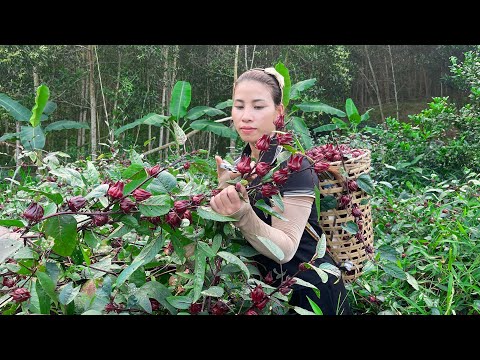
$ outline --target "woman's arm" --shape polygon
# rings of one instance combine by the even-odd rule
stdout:
[[[212,198],[211,203],[212,209],[218,213],[232,217],[238,220],[234,225],[238,227],[249,243],[258,251],[262,254],[280,264],[286,263],[292,259],[298,248],[303,233],[311,211],[311,207],[314,199],[307,196],[289,196],[283,197],[284,209],[283,213],[277,206],[272,207],[276,212],[281,214],[289,221],[285,221],[272,216],[272,227],[261,220],[255,213],[249,202],[246,202],[240,199],[237,192],[233,186],[229,186],[219,194]],[[256,237],[259,236],[268,238],[280,248],[284,254],[284,258],[280,260]],[[249,198],[243,186],[241,192],[245,199]]]

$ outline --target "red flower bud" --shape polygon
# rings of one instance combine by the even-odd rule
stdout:
[[[257,140],[256,145],[255,145],[257,149],[261,151],[265,151],[269,149],[270,143],[270,136],[266,134],[263,135]]]
[[[288,162],[287,165],[289,169],[293,172],[296,172],[300,170],[301,168],[302,163],[303,159],[303,155],[299,154],[295,154],[290,157]]]
[[[86,199],[82,196],[75,196],[71,198],[70,198],[68,202],[68,206],[71,211],[75,212],[84,207],[86,203]]]
[[[251,309],[247,311],[246,310],[245,315],[258,315],[258,314],[255,310]]]
[[[96,226],[101,226],[106,224],[109,220],[108,215],[95,215],[93,218],[93,224]]]
[[[181,223],[181,219],[175,211],[169,211],[165,216],[165,222],[167,222],[172,228],[176,228],[179,227]]]
[[[158,225],[161,221],[161,217],[159,216],[155,216],[157,217],[146,217],[146,220],[153,224],[154,225]]]
[[[241,174],[245,174],[250,172],[251,170],[251,160],[250,156],[244,155],[241,158],[240,162],[237,165],[237,169]]]
[[[157,175],[160,171],[161,170],[161,166],[158,164],[150,168],[147,168],[145,169],[147,173],[149,176],[153,176]]]
[[[178,201],[175,201],[174,204],[174,208],[177,213],[178,214],[180,215],[184,213],[187,209],[190,204],[190,201],[186,200],[182,200]]]
[[[278,185],[281,185],[285,183],[288,179],[289,172],[287,168],[286,168],[275,171],[273,174],[273,178],[274,182]]]
[[[362,217],[363,215],[361,210],[359,209],[357,204],[354,204],[352,207],[352,215],[357,218]]]
[[[264,282],[267,284],[271,284],[273,281],[272,271],[269,271],[265,277],[264,278]]]
[[[160,308],[160,304],[157,300],[153,298],[149,298],[152,310],[152,311],[156,311]]]
[[[218,300],[214,305],[211,310],[211,313],[214,315],[221,315],[225,314],[228,310],[228,306],[223,302],[224,301]]]
[[[322,172],[327,171],[330,165],[330,163],[320,160],[321,161],[317,161],[314,165],[314,170],[317,174]]]
[[[347,182],[347,186],[350,191],[358,191],[359,189],[357,182],[354,180],[350,180]]]
[[[366,252],[370,254],[372,254],[374,252],[374,248],[370,245],[367,245],[365,249]]]
[[[265,175],[270,171],[271,167],[268,163],[264,162],[260,162],[258,163],[257,163],[255,168],[255,172],[259,177],[263,177]]]
[[[184,163],[183,167],[186,171],[187,170],[190,168],[190,163],[187,161],[188,162]]]
[[[192,201],[193,205],[197,205],[196,206],[200,205],[200,203],[204,200],[205,196],[202,194],[197,194],[192,197]]]
[[[284,295],[288,294],[289,293],[291,289],[287,286],[283,286],[279,288],[279,292]]]
[[[287,133],[283,134],[277,133],[277,135],[276,136],[278,145],[291,145],[293,140],[293,136],[291,133]]]
[[[149,192],[143,189],[135,189],[132,194],[134,198],[138,201],[143,201],[147,199],[153,195]]]
[[[183,217],[181,218],[186,219],[188,219],[191,224],[192,222],[192,216],[190,211],[188,210],[187,210],[183,213]]]
[[[262,310],[270,300],[267,296],[266,298],[265,298],[261,301],[260,302],[255,304],[256,307],[260,310]]]
[[[268,184],[264,184],[261,189],[261,192],[264,197],[269,197],[278,193],[279,192],[278,188],[274,186],[270,183],[266,183]]]
[[[16,283],[15,279],[10,277],[4,277],[2,283],[2,285],[7,287],[9,288],[13,287]]]
[[[122,181],[117,181],[113,186],[111,185],[107,193],[113,198],[122,198],[123,194],[124,184]]]
[[[40,220],[43,217],[44,211],[43,207],[36,203],[37,202],[32,202],[27,208],[24,212],[22,216],[31,222],[36,222]]]
[[[124,309],[124,305],[122,304],[118,304],[114,302],[111,302],[107,304],[104,309],[108,313],[112,311],[119,313]]]
[[[365,241],[365,236],[364,238],[363,232],[359,231],[355,234],[356,239],[363,242]]]
[[[283,129],[285,125],[284,120],[284,114],[279,114],[274,122],[274,123],[276,130],[280,130],[279,131]]]
[[[261,284],[259,284],[252,290],[250,295],[252,300],[255,304],[260,302],[264,299],[265,295]]]
[[[128,212],[129,214],[134,207],[135,207],[135,204],[129,197],[122,199],[120,203],[120,207],[123,212],[127,214]]]
[[[13,300],[18,303],[23,302],[29,299],[31,296],[29,292],[26,288],[18,288],[10,292],[10,296],[11,295]]]
[[[192,303],[189,308],[189,313],[192,315],[198,314],[201,310],[202,308],[202,304],[200,303]]]
[[[342,195],[340,198],[340,208],[344,208],[350,203],[352,199],[350,195]]]

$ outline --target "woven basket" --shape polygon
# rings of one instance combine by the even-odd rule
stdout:
[[[335,261],[340,264],[348,260],[353,264],[353,269],[344,273],[343,278],[345,282],[351,282],[361,275],[364,262],[371,255],[366,252],[365,248],[369,245],[373,247],[373,228],[370,202],[362,206],[360,202],[364,199],[370,198],[364,191],[360,190],[355,192],[350,192],[352,199],[352,204],[357,204],[362,213],[364,242],[356,239],[355,234],[352,234],[342,229],[342,225],[355,220],[351,213],[351,204],[345,210],[333,209],[326,211],[320,212],[320,224],[327,240],[327,245]],[[339,161],[330,163],[330,167],[342,174],[346,173],[348,180],[356,180],[360,175],[369,173],[371,161],[370,152],[368,149],[361,149],[365,153],[358,157],[344,161],[344,165]],[[338,201],[345,192],[340,179],[326,179],[319,178],[319,189],[322,196],[334,196]]]

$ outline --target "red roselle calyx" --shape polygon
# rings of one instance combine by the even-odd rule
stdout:
[[[22,216],[30,222],[36,222],[40,220],[43,217],[44,211],[43,207],[38,204],[39,203],[33,202],[27,207]]]
[[[268,163],[264,162],[260,162],[258,163],[257,163],[255,168],[255,172],[259,177],[263,177],[265,175],[270,171],[271,167]]]
[[[281,185],[285,183],[288,179],[289,172],[287,168],[286,168],[275,171],[273,174],[273,178],[274,182],[278,185]]]
[[[129,198],[125,198],[121,200],[120,205],[122,212],[126,213],[126,214],[131,212],[131,210],[135,207],[135,203],[130,199]]]
[[[165,216],[165,222],[169,224],[172,228],[176,228],[180,226],[181,222],[181,219],[175,211],[169,211]]]
[[[300,170],[303,159],[303,155],[299,154],[295,154],[290,157],[288,162],[287,165],[289,169],[293,172],[296,172]]]
[[[31,296],[29,292],[26,288],[18,288],[9,293],[11,295],[13,300],[18,303],[28,300]]]
[[[107,221],[109,220],[108,215],[95,215],[93,218],[93,224],[96,226],[100,226],[104,225],[109,222]]]
[[[153,176],[157,175],[160,171],[161,170],[161,166],[158,164],[150,168],[147,168],[145,169],[147,173],[149,176]]]
[[[263,135],[257,140],[256,145],[255,145],[257,149],[261,151],[265,151],[269,149],[270,143],[270,136],[266,134]]]
[[[180,200],[174,202],[174,208],[176,212],[180,215],[184,213],[187,209],[190,204],[190,201],[186,200]]]
[[[350,180],[347,182],[347,186],[350,191],[355,191],[359,190],[359,188],[357,182],[354,180]]]
[[[344,208],[350,203],[352,199],[350,195],[342,195],[340,198],[340,208]]]
[[[274,122],[274,123],[276,130],[281,131],[284,127],[285,125],[284,120],[284,114],[279,114]]]
[[[188,210],[187,210],[183,213],[183,217],[181,218],[186,219],[188,219],[191,224],[192,222],[192,216],[190,211]]]
[[[200,303],[192,303],[189,308],[188,312],[192,315],[198,314],[201,310],[202,308],[202,304]]]
[[[291,145],[293,141],[293,136],[291,133],[287,133],[283,134],[277,133],[277,135],[276,136],[278,145]]]
[[[67,204],[68,204],[69,209],[74,212],[78,211],[79,210],[84,207],[86,203],[86,199],[82,196],[75,196],[71,198],[70,198]]]
[[[218,300],[211,309],[211,313],[214,315],[221,315],[225,314],[228,310],[228,306],[223,302],[224,301]]]
[[[247,311],[246,310],[245,315],[258,315],[258,314],[255,310],[251,309]]]
[[[361,210],[359,209],[357,204],[354,204],[352,207],[352,215],[357,218],[362,217],[363,215]]]
[[[187,161],[188,162],[184,163],[183,167],[186,171],[187,170],[190,168],[190,163]]]
[[[138,201],[143,201],[147,199],[153,195],[149,192],[143,189],[137,189],[133,191],[132,196]]]
[[[264,291],[263,290],[262,285],[258,284],[255,288],[251,293],[250,295],[253,302],[256,304],[260,302],[264,299],[265,295]]]
[[[206,197],[202,194],[197,194],[192,197],[192,201],[193,205],[197,205],[196,206],[200,205],[200,204],[205,198]]]
[[[265,277],[264,278],[264,282],[267,284],[271,284],[273,281],[274,280],[272,275],[272,271],[269,271]]]
[[[107,193],[113,198],[117,198],[119,199],[123,197],[123,195],[124,183],[121,181],[117,181],[115,184],[110,186],[108,191]]]
[[[152,310],[152,311],[156,311],[160,308],[160,304],[157,300],[153,298],[149,298]]]
[[[314,170],[317,174],[322,172],[327,171],[330,165],[329,163],[321,160],[316,162],[315,162],[314,166]]]
[[[251,170],[251,160],[250,156],[244,155],[241,158],[240,162],[237,165],[237,169],[242,175],[250,172]]]
[[[13,287],[16,283],[15,279],[8,277],[4,277],[2,283],[2,285],[7,287],[9,288]]]
[[[268,184],[264,184],[261,189],[261,192],[264,197],[269,197],[278,193],[279,192],[278,188],[274,186],[270,183],[266,183]]]

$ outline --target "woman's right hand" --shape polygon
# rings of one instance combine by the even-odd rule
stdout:
[[[218,185],[218,189],[222,189],[226,188],[229,184],[227,182],[228,180],[232,180],[241,175],[241,173],[235,173],[227,170],[220,167],[220,165],[223,161],[223,160],[220,156],[216,155],[215,157],[217,168]]]

